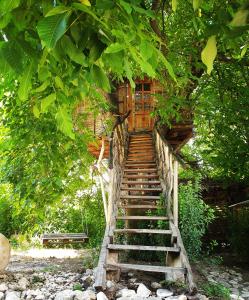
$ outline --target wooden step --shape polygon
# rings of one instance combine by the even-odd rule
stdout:
[[[140,186],[145,185],[159,185],[162,183],[159,181],[123,181],[122,184],[129,185],[142,185]]]
[[[148,251],[154,251],[171,252],[180,252],[180,248],[178,247],[172,247],[158,246],[154,246],[136,245],[131,245],[113,244],[109,244],[107,248],[111,250],[131,250]]]
[[[154,175],[150,174],[149,175],[143,174],[140,174],[136,175],[124,175],[123,178],[132,179],[138,179],[153,178],[159,178],[159,175],[157,174],[152,174]]]
[[[157,221],[159,220],[164,221],[168,220],[168,217],[164,216],[142,216],[138,215],[140,216],[117,216],[116,220],[140,220],[153,221]]]
[[[147,272],[164,273],[169,273],[177,271],[181,272],[184,274],[186,273],[186,269],[185,268],[177,267],[158,266],[154,265],[148,265],[134,264],[122,263],[119,263],[115,264],[110,264],[106,265],[106,268],[119,268],[129,270],[135,270]]]
[[[160,196],[156,196],[144,195],[122,195],[121,194],[120,199],[141,199],[156,200],[160,200]]]
[[[131,191],[146,192],[144,191],[149,192],[162,192],[162,188],[147,188],[131,187],[133,188],[129,187],[121,186],[121,191]]]
[[[153,168],[141,169],[129,169],[125,168],[124,171],[124,172],[129,173],[137,173],[137,172],[139,173],[144,172],[142,173],[147,172],[157,172],[157,168]]]
[[[136,165],[151,164],[156,164],[155,160],[143,161],[145,160],[137,160],[135,163],[134,161],[130,162],[128,160],[124,163],[129,164],[135,165],[136,163]]]
[[[118,205],[119,208],[130,209],[136,208],[143,209],[166,209],[166,207],[164,206],[151,205],[147,204],[149,205],[145,204],[147,205],[139,204],[131,204],[125,205],[127,204],[123,205],[122,204]]]
[[[155,163],[147,164],[146,163],[142,164],[138,164],[134,163],[135,164],[127,164],[126,163],[125,168],[155,168],[157,167]]]
[[[171,235],[172,233],[172,231],[170,230],[152,229],[135,229],[137,228],[132,229],[128,228],[123,228],[125,229],[116,229],[115,228],[114,233],[121,234],[125,233],[136,234],[156,234]]]

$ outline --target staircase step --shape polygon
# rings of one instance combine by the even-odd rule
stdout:
[[[117,220],[138,220],[155,221],[160,220],[164,221],[168,220],[168,217],[162,216],[142,216],[139,215],[135,216],[119,216],[118,215]]]
[[[126,164],[133,164],[131,165],[138,164],[136,165],[141,164],[156,164],[155,160],[146,161],[142,160],[138,160],[134,162],[135,161],[129,162],[129,159],[128,161],[127,159]]]
[[[143,188],[145,187],[141,188],[134,188],[133,186],[133,188],[122,186],[121,187],[121,191],[131,191],[146,192],[144,191],[149,192],[162,192],[162,188]]]
[[[167,273],[177,271],[181,272],[185,274],[186,273],[186,269],[185,268],[177,267],[170,267],[162,266],[150,265],[132,264],[119,263],[115,264],[110,264],[106,265],[107,269],[108,267],[112,267],[130,270],[137,270],[147,272],[163,273]]]
[[[136,168],[138,169],[142,168],[140,169],[152,168],[156,168],[156,165],[154,164],[137,164],[133,163],[135,164],[126,164],[125,167],[127,169],[133,168],[136,169]]]
[[[129,209],[135,208],[134,209],[138,208],[143,209],[166,209],[166,207],[164,206],[150,205],[136,204],[132,205],[134,204],[122,205],[122,204],[117,206],[120,208]]]
[[[123,229],[116,229],[115,228],[114,233],[120,234],[124,233],[145,234],[156,234],[171,235],[172,233],[172,231],[170,230],[152,229],[134,229],[127,228]]]
[[[159,185],[162,183],[159,181],[123,181],[122,184],[131,185]]]
[[[178,247],[172,247],[158,246],[154,246],[136,245],[131,245],[113,244],[109,244],[107,248],[113,250],[132,250],[149,251],[154,251],[171,252],[180,252],[180,248]]]
[[[124,175],[123,178],[132,179],[138,179],[153,178],[159,178],[159,175],[157,174],[152,174],[154,175],[148,174],[150,175],[142,174],[144,175],[140,174],[136,174],[138,175]]]
[[[156,196],[144,195],[122,195],[121,194],[120,199],[141,199],[156,200],[160,200],[160,196]]]
[[[121,204],[117,206],[120,208],[128,209],[130,208],[134,208],[149,209],[161,209],[165,208],[166,210],[166,206],[155,205],[147,204],[127,204],[123,205]]]
[[[126,169],[128,168],[124,169],[124,172],[129,173],[133,173],[140,172],[138,173],[145,172],[157,172],[157,168],[153,168],[141,169]]]

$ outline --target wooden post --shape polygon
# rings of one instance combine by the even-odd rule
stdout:
[[[173,212],[174,224],[177,228],[178,226],[178,161],[176,160],[174,160],[174,174],[173,178],[174,182],[173,195]]]

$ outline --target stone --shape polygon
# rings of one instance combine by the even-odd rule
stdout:
[[[96,298],[96,294],[91,290],[87,290],[85,291],[74,291],[74,298],[72,299],[77,300],[95,300]]]
[[[134,273],[130,272],[128,272],[127,276],[128,274],[128,277],[134,277]]]
[[[173,292],[169,291],[171,290],[165,289],[158,289],[156,292],[157,296],[161,298],[165,298],[169,297],[173,295]]]
[[[240,296],[247,298],[249,297],[249,291],[244,291],[246,292],[242,291],[242,295]]]
[[[144,284],[140,283],[137,289],[137,294],[138,296],[147,298],[148,297],[151,295],[151,292]]]
[[[4,292],[8,290],[8,286],[4,283],[3,283],[1,284],[0,285],[0,292]]]
[[[108,300],[107,296],[102,292],[99,292],[97,295],[97,300]]]
[[[6,296],[5,300],[18,300],[22,299],[20,297],[20,293],[19,293],[15,291],[8,291],[7,293],[6,291]]]
[[[0,254],[1,252],[0,261],[0,271],[1,271],[5,270],[8,264],[9,264],[10,256],[11,249],[10,244],[8,240],[4,235],[0,233]]]
[[[92,269],[86,269],[85,273],[83,274],[88,275],[93,275],[94,274]]]
[[[40,295],[37,295],[35,299],[38,300],[45,300],[45,296],[42,294],[38,294]]]
[[[129,298],[136,295],[136,292],[134,290],[130,290],[130,289],[125,288],[121,290],[120,290],[116,293],[116,297],[125,297]]]
[[[19,290],[23,291],[26,290],[29,285],[29,282],[27,278],[23,277],[18,281],[18,290]]]
[[[86,288],[92,285],[92,284],[94,280],[92,275],[85,275],[87,276],[83,276],[81,280],[85,288]]]
[[[112,281],[108,280],[106,283],[106,285],[107,289],[111,289],[115,288],[115,283]]]
[[[0,292],[0,300],[3,300],[4,298],[4,293],[2,292]]]
[[[156,282],[152,282],[151,284],[151,288],[156,289],[154,290],[162,288],[162,285],[160,283]]]
[[[65,290],[60,292],[59,292],[56,294],[54,299],[57,300],[73,300],[74,294],[75,293],[71,290]]]
[[[234,294],[230,294],[230,299],[233,300],[244,300],[244,298],[243,298],[238,295]]]

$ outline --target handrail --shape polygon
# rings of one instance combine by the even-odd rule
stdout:
[[[181,264],[186,268],[187,272],[187,278],[189,289],[191,293],[195,293],[197,289],[194,283],[191,267],[188,258],[181,236],[180,232],[178,228],[178,164],[182,162],[173,151],[172,147],[168,143],[164,137],[161,134],[157,128],[155,128],[153,133],[156,152],[157,156],[158,170],[160,175],[163,192],[165,196],[167,205],[167,211],[169,219],[170,228],[175,234],[176,242],[181,249],[180,256]]]
[[[129,137],[128,132],[128,125],[127,118],[129,114],[126,114],[121,120],[117,120],[114,126],[110,142],[110,153],[109,170],[110,168],[109,174],[110,178],[109,187],[108,199],[107,220],[105,232],[104,237],[101,248],[97,270],[95,282],[95,288],[102,289],[106,287],[106,271],[105,266],[107,262],[107,247],[111,240],[116,223],[115,215],[117,210],[117,202],[119,198],[120,194],[121,180],[123,173],[123,169],[125,158],[127,154],[128,148],[128,141]]]

